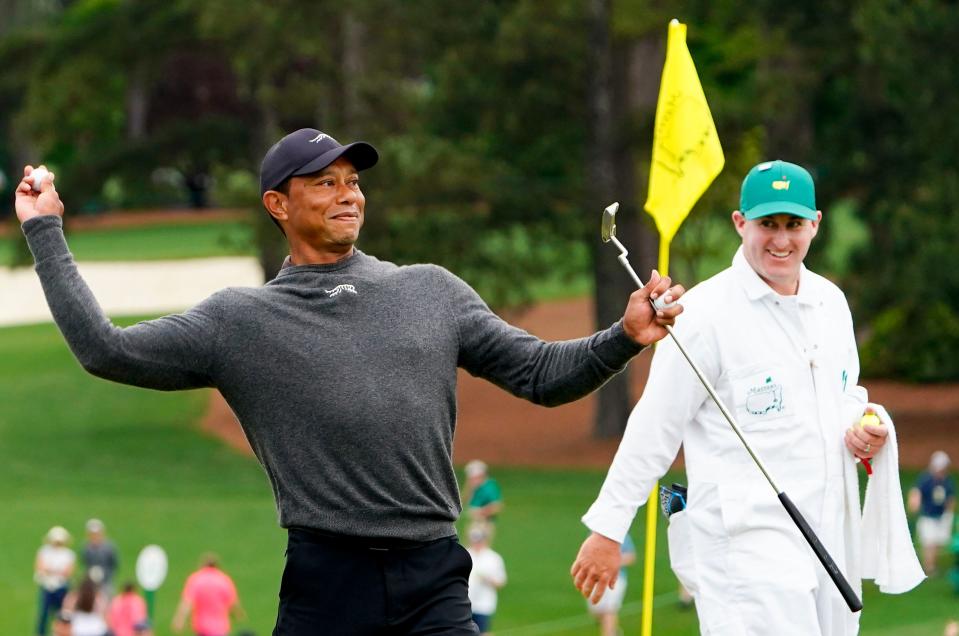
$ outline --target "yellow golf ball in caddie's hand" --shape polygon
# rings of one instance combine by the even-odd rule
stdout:
[[[876,414],[872,413],[865,413],[862,417],[859,423],[859,427],[863,428],[868,425],[869,426],[882,426],[882,423],[880,419]]]

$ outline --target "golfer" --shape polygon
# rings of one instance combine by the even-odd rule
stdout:
[[[687,311],[675,331],[734,416],[751,445],[801,511],[857,592],[861,591],[860,514],[856,458],[875,458],[875,470],[898,471],[896,463],[882,462],[888,426],[857,426],[865,411],[886,411],[868,403],[865,389],[857,386],[859,364],[851,315],[842,291],[802,265],[823,216],[816,208],[813,179],[803,167],[779,160],[754,166],[742,183],[740,209],[732,213],[732,222],[742,241],[731,267],[691,289],[682,299]],[[582,519],[593,532],[584,543],[571,571],[581,593],[596,600],[613,584],[620,559],[620,543],[654,483],[670,466],[683,445],[688,483],[687,509],[670,516],[669,543],[671,563],[681,583],[693,594],[703,635],[841,636],[858,633],[858,613],[852,613],[724,417],[670,338],[658,345],[644,394],[629,418],[627,429],[598,498]],[[906,568],[913,576],[901,586],[910,588],[922,578],[904,526]],[[904,525],[901,493],[895,495]]]
[[[684,290],[654,272],[647,286],[631,295],[622,321],[585,339],[547,343],[499,319],[467,284],[438,265],[396,266],[355,249],[366,207],[359,174],[377,163],[377,151],[364,141],[343,145],[316,129],[302,129],[285,136],[266,153],[260,168],[262,204],[288,239],[290,254],[276,278],[260,288],[228,288],[185,312],[121,329],[109,322],[79,274],[61,231],[62,204],[51,179],[43,180],[40,193],[33,192],[30,166],[16,192],[16,205],[51,311],[73,353],[88,372],[114,381],[161,390],[217,387],[230,404],[272,485],[281,525],[289,531],[286,569],[283,574],[275,634],[475,634],[467,591],[470,559],[455,537],[454,523],[461,509],[451,455],[456,416],[456,371],[458,366],[536,404],[557,405],[585,396],[617,373],[645,346],[662,338],[681,310],[677,305],[654,313],[650,298],[678,299]]]

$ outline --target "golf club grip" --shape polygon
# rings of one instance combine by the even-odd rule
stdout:
[[[852,612],[859,612],[862,608],[862,603],[846,579],[798,509],[784,492],[780,492],[778,496],[782,504],[809,544],[843,597]]]

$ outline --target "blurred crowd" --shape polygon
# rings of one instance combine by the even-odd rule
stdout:
[[[85,539],[78,555],[70,546],[73,538],[66,528],[56,525],[48,530],[35,559],[34,578],[39,587],[39,605],[36,634],[43,636],[152,636],[153,632],[146,602],[133,580],[124,582],[117,591],[114,578],[119,566],[118,552],[102,521],[93,517],[85,523]],[[504,507],[501,489],[484,462],[475,459],[466,464],[464,498],[468,524],[465,537],[473,565],[468,584],[473,615],[481,633],[490,635],[499,595],[507,580],[505,561],[493,548],[497,520]],[[951,460],[944,451],[936,451],[908,494],[908,510],[916,516],[915,533],[927,576],[938,576],[947,551],[951,553],[947,576],[959,594],[959,535],[955,531],[955,483],[950,472]],[[215,555],[204,555],[201,567],[187,579],[172,623],[176,632],[184,631],[188,618],[195,634],[229,634],[231,617],[245,618],[233,580],[219,568]],[[626,571],[622,570],[618,595],[609,594],[599,605],[587,608],[596,618],[602,634],[618,633],[618,616],[626,586]],[[631,544],[624,548],[623,568],[635,561],[635,550]],[[959,636],[959,623],[949,622],[944,633]]]
[[[483,635],[492,634],[492,626],[498,603],[499,590],[506,585],[507,577],[504,559],[492,546],[496,533],[497,520],[504,507],[503,497],[498,483],[489,473],[488,467],[482,460],[472,460],[465,465],[465,484],[463,496],[465,511],[468,522],[465,537],[473,565],[468,583],[474,621]],[[589,614],[596,622],[601,636],[614,636],[622,633],[619,624],[619,614],[622,607],[627,587],[627,567],[636,562],[636,551],[631,538],[627,535],[621,549],[621,566],[615,589],[611,590],[597,603],[586,600],[586,608]]]
[[[473,563],[468,582],[469,588],[468,592],[474,620],[481,634],[490,634],[498,600],[498,592],[506,583],[507,578],[504,560],[492,547],[498,515],[503,510],[503,499],[498,483],[488,473],[488,466],[480,460],[472,460],[465,465],[466,482],[464,496],[469,524],[466,534],[468,551]]]
[[[147,602],[133,581],[125,581],[117,592],[113,580],[119,566],[118,550],[107,536],[105,523],[92,517],[85,524],[85,540],[78,554],[71,548],[72,536],[65,527],[55,526],[49,529],[37,553],[34,568],[34,579],[39,587],[38,614],[35,634],[42,636],[51,633],[55,636],[153,636],[153,630]],[[226,573],[219,569],[216,557],[210,553],[202,558],[202,566],[186,580],[173,621],[173,629],[178,633],[183,631],[189,618],[193,633],[214,636],[225,636],[231,632],[230,617],[245,618],[234,583]],[[240,636],[253,636],[248,631]]]

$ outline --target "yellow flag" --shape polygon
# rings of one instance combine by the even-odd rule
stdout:
[[[686,44],[686,25],[672,19],[669,25],[666,57],[657,107],[648,196],[644,209],[654,218],[663,243],[668,244],[695,203],[724,166],[724,157],[716,129],[693,62]]]

